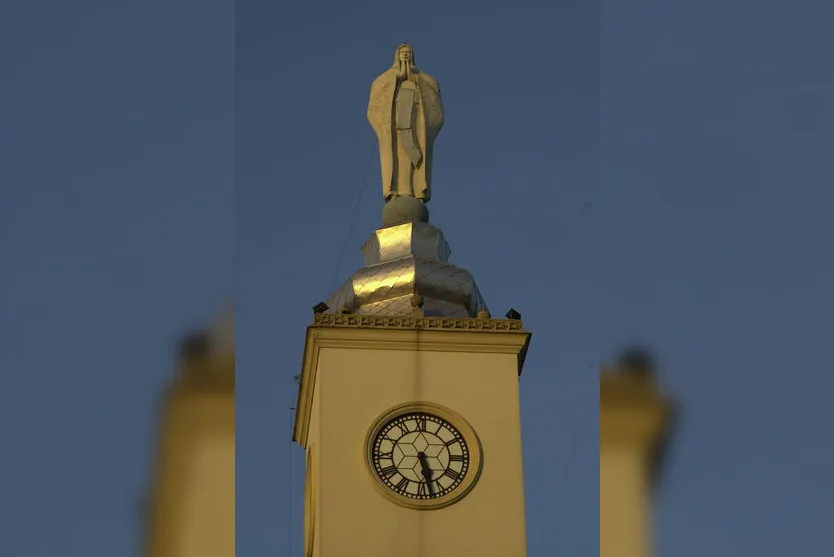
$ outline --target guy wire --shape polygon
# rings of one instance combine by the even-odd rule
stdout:
[[[372,143],[371,148],[366,167],[365,176],[363,180],[357,196],[355,200],[354,207],[351,215],[347,233],[344,238],[342,247],[339,255],[331,284],[327,291],[328,296],[333,292],[338,280],[340,268],[346,251],[348,241],[349,241],[354,225],[359,206],[361,201],[367,184],[374,152],[374,146],[376,138]]]
[[[293,448],[294,412],[296,408],[297,394],[297,388],[292,402],[289,408],[289,429],[290,437],[288,443],[287,463],[288,469],[287,477],[288,479],[287,493],[288,509],[287,530],[286,534],[287,538],[286,543],[287,553],[287,557],[291,557],[293,546],[292,542],[293,530],[293,512],[295,507],[293,497],[293,485],[294,481],[293,474]]]

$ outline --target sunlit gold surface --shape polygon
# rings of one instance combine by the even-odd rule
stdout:
[[[379,229],[371,236],[362,248],[366,266],[368,266],[409,256],[432,261],[448,261],[451,252],[443,234],[438,228],[426,223],[407,223]]]
[[[411,242],[413,223],[407,223],[407,224],[380,229],[376,231],[375,235],[379,248],[380,255],[379,260],[385,261],[400,257],[410,255],[411,249]]]
[[[352,313],[382,315],[410,315],[413,310],[412,296],[419,293],[424,299],[423,310],[427,316],[448,317],[473,317],[486,306],[470,273],[448,262],[451,251],[441,231],[428,223],[407,223],[376,230],[362,248],[366,266],[358,271],[327,301],[331,312],[338,312],[345,308]]]
[[[413,258],[409,257],[396,261],[383,263],[372,268],[367,268],[358,272],[354,280],[354,295],[358,302],[363,305],[380,301],[385,299],[413,293],[415,281],[415,267],[417,263]]]

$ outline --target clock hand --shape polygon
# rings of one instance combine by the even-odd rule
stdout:
[[[429,492],[431,496],[434,496],[434,489],[432,481],[433,472],[429,466],[427,462],[426,457],[424,453],[420,452],[418,455],[418,459],[421,465],[422,470],[422,474],[426,481]]]
[[[424,453],[420,452],[417,456],[419,461],[421,465],[423,476],[428,479],[431,475],[431,470],[426,460],[426,457]]]

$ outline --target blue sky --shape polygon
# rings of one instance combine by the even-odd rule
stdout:
[[[235,284],[234,95],[233,7],[228,1],[119,3],[84,0],[77,2],[5,2],[0,10],[0,131],[0,369],[4,383],[0,393],[0,426],[4,447],[0,468],[0,555],[34,557],[57,555],[137,556],[139,505],[146,488],[159,392],[173,372],[175,344],[183,332],[211,318],[233,297]]]
[[[5,264],[0,279],[0,433],[15,450],[3,460],[0,487],[0,555],[134,555],[139,533],[136,507],[146,484],[158,392],[173,369],[173,345],[180,333],[212,317],[233,294],[237,302],[237,536],[240,556],[300,554],[303,454],[288,441],[295,384],[310,308],[361,264],[358,248],[378,224],[381,199],[373,134],[365,119],[368,86],[403,40],[414,43],[418,64],[441,82],[448,120],[436,144],[432,221],[446,232],[457,264],[472,271],[494,315],[514,306],[534,335],[521,385],[530,556],[593,555],[598,551],[597,368],[623,343],[638,339],[657,349],[666,388],[677,394],[685,410],[657,506],[661,556],[814,555],[827,546],[834,456],[830,438],[832,378],[828,352],[834,276],[831,164],[834,80],[829,69],[831,7],[822,2],[749,1],[494,3],[294,3],[178,0],[131,5],[85,0],[71,4],[11,2],[0,9],[0,60],[5,73],[0,95],[0,255]]]

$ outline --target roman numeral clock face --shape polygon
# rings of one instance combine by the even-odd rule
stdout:
[[[480,471],[480,447],[477,439],[468,424],[445,409],[428,407],[424,405],[411,405],[418,408],[401,408],[389,413],[377,422],[368,441],[368,463],[375,481],[389,499],[406,507],[425,509],[447,506],[463,496],[473,485]]]

